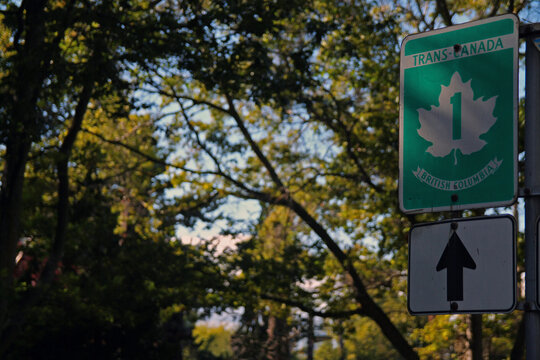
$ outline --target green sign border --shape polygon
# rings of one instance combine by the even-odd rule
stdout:
[[[402,41],[400,65],[400,106],[399,163],[399,202],[401,210],[406,213],[420,213],[506,206],[513,204],[517,198],[517,173],[518,156],[517,145],[518,133],[517,129],[518,119],[518,59],[519,19],[513,13],[408,36]],[[417,156],[419,147],[426,148],[431,144],[418,136],[417,140],[404,142],[404,134],[410,134],[421,126],[417,117],[412,122],[410,114],[417,113],[417,108],[405,108],[406,87],[405,82],[414,72],[416,77],[415,87],[423,72],[417,70],[438,67],[439,73],[445,73],[449,82],[449,75],[460,67],[460,71],[480,57],[490,57],[513,59],[512,74],[501,75],[501,69],[472,68],[464,76],[463,82],[468,82],[476,71],[482,71],[485,75],[498,78],[506,76],[506,81],[500,81],[506,86],[511,77],[513,88],[503,99],[509,105],[496,107],[494,111],[505,115],[500,118],[513,119],[512,124],[507,121],[495,124],[503,129],[497,133],[514,133],[507,140],[497,139],[497,147],[503,148],[506,155],[512,153],[513,165],[507,157],[499,164],[495,153],[488,163],[484,152],[483,160],[486,164],[469,169],[471,178],[477,174],[492,172],[496,174],[484,182],[491,187],[502,191],[478,191],[478,188],[468,188],[449,191],[436,189],[435,183],[430,186],[421,182],[418,175],[416,188],[412,190],[411,174],[415,169],[411,169],[411,165],[404,165],[404,158],[410,158],[412,153]],[[444,62],[422,65],[421,67],[409,68],[406,76],[405,57],[424,52],[450,47],[454,44],[466,44],[500,36],[510,37],[512,45],[495,53],[489,53],[456,59],[450,59]],[[427,78],[421,78],[422,90],[418,93],[430,95],[434,100],[430,104],[438,106],[438,95],[442,85],[449,86],[439,82],[435,84]],[[491,90],[480,82],[472,82],[473,90],[482,88],[479,97],[489,98],[495,94],[488,94]],[[449,162],[446,158],[435,158],[428,153],[424,158],[432,157],[426,161],[433,163]],[[480,137],[487,140],[490,135],[489,131]],[[428,174],[436,179],[439,174]],[[462,176],[452,180],[464,179]],[[453,178],[450,173],[447,178]]]

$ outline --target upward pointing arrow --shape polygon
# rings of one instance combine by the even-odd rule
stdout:
[[[476,269],[476,264],[459,237],[454,230],[440,258],[436,267],[437,272],[447,268],[447,301],[463,301],[463,268]]]

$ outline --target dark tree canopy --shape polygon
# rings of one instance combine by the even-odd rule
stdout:
[[[249,359],[440,358],[470,354],[469,317],[412,318],[406,311],[407,232],[413,222],[440,218],[446,214],[405,216],[397,209],[399,61],[400,42],[407,33],[447,26],[462,18],[472,19],[512,12],[537,21],[539,6],[525,1],[455,1],[199,0],[24,0],[0,2],[0,357],[8,359],[108,358],[129,359]],[[520,356],[520,315],[484,317],[485,353],[494,357]],[[236,328],[214,328],[201,322],[214,314],[229,313]],[[196,230],[206,227],[214,232],[207,238],[191,238]]]

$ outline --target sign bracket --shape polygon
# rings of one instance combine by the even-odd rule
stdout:
[[[523,198],[537,197],[540,196],[540,187],[531,188],[527,187],[523,187],[525,188],[519,188],[519,192],[518,197]]]
[[[516,310],[518,310],[527,312],[532,311],[536,311],[540,310],[536,304],[535,303],[535,302],[520,301],[517,303]]]
[[[540,23],[532,23],[530,24],[520,24],[519,29],[519,37],[522,38],[526,38],[531,36],[540,35]]]

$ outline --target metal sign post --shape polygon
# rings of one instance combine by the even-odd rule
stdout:
[[[540,23],[521,26],[521,36],[526,39],[526,81],[525,88],[526,92],[525,113],[525,192],[525,259],[526,283],[525,330],[526,360],[540,359],[540,313],[538,309],[539,290],[538,277],[538,261],[540,257],[538,253],[539,248],[536,223],[540,213],[540,143],[539,139],[540,129],[540,51],[535,45],[535,41],[540,35]]]

